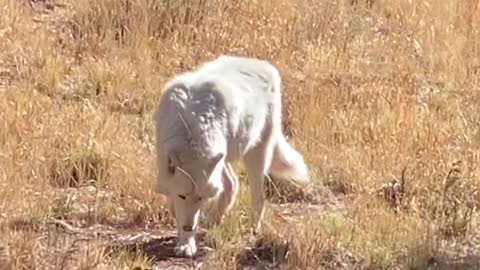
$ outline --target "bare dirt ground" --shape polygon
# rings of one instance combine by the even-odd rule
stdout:
[[[144,254],[154,262],[154,269],[202,269],[203,262],[208,259],[209,254],[214,250],[205,243],[205,230],[200,229],[198,236],[199,252],[192,258],[176,257],[173,251],[176,241],[176,232],[172,226],[159,225],[154,222],[149,223],[127,216],[113,220],[106,216],[96,216],[87,210],[94,207],[95,202],[100,196],[109,199],[114,194],[102,193],[97,193],[95,187],[91,187],[58,189],[52,192],[51,196],[57,196],[68,202],[68,214],[60,219],[52,219],[37,223],[33,220],[21,219],[0,225],[15,231],[34,231],[41,234],[34,256],[37,260],[39,269],[48,268],[55,265],[63,269],[70,269],[78,264],[78,258],[84,257],[85,253],[101,249],[103,254],[97,256],[106,256],[120,252],[130,252]],[[307,217],[317,217],[330,214],[340,214],[350,199],[343,195],[335,196],[331,195],[327,198],[319,198],[313,203],[300,202],[276,204],[270,204],[278,220],[284,223],[294,224]],[[245,251],[238,256],[238,269],[283,269],[278,252],[279,247],[272,247],[255,242],[251,236],[247,236]],[[361,262],[346,251],[346,255],[338,254],[334,256],[351,256],[350,261]],[[288,244],[285,240],[283,251],[285,257],[288,252]],[[95,265],[95,269],[104,269],[101,264]]]
[[[199,252],[192,258],[177,257],[173,251],[176,241],[176,232],[173,227],[147,222],[127,216],[113,220],[106,216],[97,216],[84,210],[94,207],[95,201],[100,197],[110,197],[114,194],[103,193],[99,194],[94,187],[60,189],[53,192],[52,196],[66,197],[69,205],[68,214],[61,219],[54,219],[37,223],[33,220],[16,220],[0,226],[16,231],[34,231],[40,233],[34,255],[38,269],[53,269],[52,266],[56,266],[60,269],[75,269],[79,264],[78,260],[90,252],[100,252],[97,257],[116,255],[121,252],[131,252],[144,255],[151,260],[154,269],[210,269],[204,267],[204,262],[209,260],[209,255],[215,250],[205,242],[205,230],[200,228],[198,235]],[[318,218],[329,215],[342,215],[345,209],[355,203],[355,196],[326,192],[316,196],[309,202],[293,199],[297,202],[273,203],[269,205],[280,222],[293,225],[307,218]],[[459,242],[453,241],[442,241],[441,256],[432,257],[426,270],[471,270],[480,268],[480,258],[477,252],[480,245],[480,233],[475,236]],[[263,243],[251,235],[246,235],[242,252],[237,255],[236,269],[285,269],[283,262],[289,252],[289,244],[287,240],[279,245],[272,246],[268,243]],[[335,249],[320,255],[325,257],[325,264],[320,269],[365,269],[364,258],[340,246]],[[98,264],[89,266],[97,269],[110,269],[99,260]],[[281,198],[269,198],[274,201]]]

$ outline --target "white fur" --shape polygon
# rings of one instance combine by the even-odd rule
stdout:
[[[239,184],[231,163],[243,160],[250,183],[252,199],[252,216],[255,229],[259,230],[264,208],[264,176],[269,173],[274,176],[301,182],[309,181],[308,169],[301,155],[288,144],[281,130],[281,79],[278,70],[269,62],[252,58],[229,56],[221,56],[215,60],[204,64],[195,71],[182,74],[168,82],[164,88],[162,97],[155,116],[158,167],[157,192],[165,194],[170,198],[172,212],[176,219],[179,240],[176,247],[177,254],[191,256],[195,254],[196,248],[194,236],[200,209],[210,198],[218,198],[216,215],[212,223],[219,224],[235,202]]]

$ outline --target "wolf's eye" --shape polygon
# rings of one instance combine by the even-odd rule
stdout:
[[[186,196],[182,195],[178,195],[178,197],[184,200],[186,199]]]
[[[172,175],[175,173],[176,168],[171,158],[168,158],[168,166],[167,168],[169,173]]]

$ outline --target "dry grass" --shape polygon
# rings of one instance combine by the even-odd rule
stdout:
[[[295,146],[304,154],[314,173],[313,194],[327,194],[331,190],[337,198],[352,197],[344,202],[344,211],[323,209],[282,222],[274,211],[269,210],[264,233],[255,237],[248,233],[248,194],[244,194],[226,223],[207,232],[207,243],[214,248],[204,269],[242,268],[252,262],[274,268],[283,265],[290,269],[407,269],[424,269],[428,266],[440,269],[476,269],[480,263],[479,223],[480,187],[480,5],[474,0],[368,1],[331,0],[229,1],[155,1],[137,0],[115,1],[31,1],[0,0],[0,240],[0,269],[151,269],[156,261],[145,253],[109,252],[104,240],[87,239],[88,245],[77,245],[83,238],[52,230],[51,219],[65,220],[79,228],[108,226],[119,234],[146,231],[163,232],[173,225],[160,196],[154,194],[151,188],[155,177],[153,128],[150,115],[159,98],[162,85],[172,76],[223,54],[254,56],[270,60],[280,69],[284,79],[285,128]],[[312,203],[310,199],[302,204],[289,206],[301,214]],[[330,200],[317,196],[317,204]]]

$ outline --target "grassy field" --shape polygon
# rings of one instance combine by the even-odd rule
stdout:
[[[334,269],[480,269],[480,3],[473,0],[360,1],[342,0],[203,0],[192,1],[112,0],[73,0],[53,1],[0,0],[0,269],[256,269]],[[313,183],[303,191],[292,193],[281,187],[269,189],[269,203],[263,232],[255,237],[249,233],[249,194],[244,192],[224,224],[204,233],[201,256],[191,260],[169,257],[174,223],[164,205],[164,198],[153,192],[155,173],[154,136],[151,114],[160,97],[163,84],[177,73],[191,69],[222,54],[251,56],[269,60],[279,68],[283,77],[285,130],[294,146],[303,154],[313,173]],[[242,188],[248,185],[248,179],[242,178]]]

